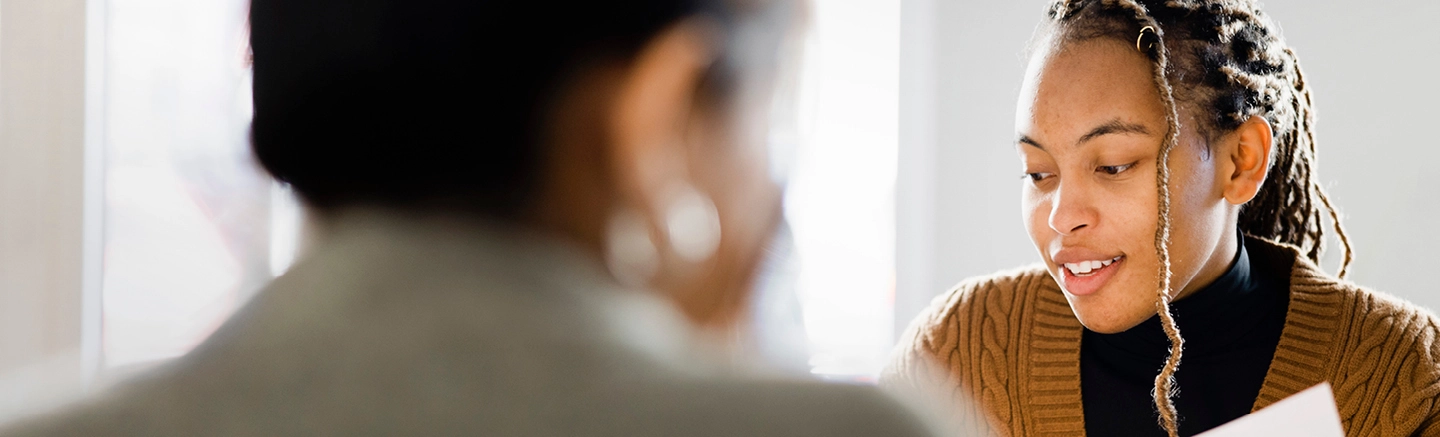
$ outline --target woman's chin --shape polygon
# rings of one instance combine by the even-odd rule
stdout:
[[[1086,329],[1103,334],[1113,334],[1126,331],[1144,322],[1155,314],[1152,308],[1139,309],[1129,312],[1122,313],[1116,312],[1114,307],[1104,308],[1091,308],[1087,305],[1076,306],[1072,301],[1072,309],[1081,323]]]

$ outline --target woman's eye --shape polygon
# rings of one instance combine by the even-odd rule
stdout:
[[[1136,163],[1132,163],[1128,164],[1115,166],[1103,166],[1097,167],[1097,171],[1104,173],[1108,175],[1117,175],[1133,167]]]
[[[1028,179],[1032,182],[1040,182],[1052,176],[1050,173],[1038,173],[1027,173],[1023,176]]]

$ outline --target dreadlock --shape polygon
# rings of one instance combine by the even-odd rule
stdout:
[[[1239,229],[1248,235],[1298,247],[1312,261],[1319,264],[1325,238],[1321,207],[1328,213],[1345,253],[1337,276],[1345,278],[1354,255],[1339,216],[1315,174],[1316,155],[1313,99],[1294,51],[1282,40],[1277,27],[1253,0],[1053,0],[1047,11],[1057,42],[1113,37],[1134,44],[1152,62],[1154,82],[1164,103],[1169,130],[1158,154],[1157,172],[1158,210],[1155,245],[1159,261],[1156,310],[1172,348],[1152,391],[1161,425],[1171,437],[1178,436],[1178,414],[1172,401],[1177,392],[1174,377],[1182,355],[1183,339],[1171,313],[1170,213],[1169,154],[1180,140],[1181,124],[1178,107],[1183,104],[1194,111],[1198,131],[1211,141],[1234,130],[1254,116],[1264,117],[1273,128],[1275,141],[1268,176],[1255,198],[1240,208]]]

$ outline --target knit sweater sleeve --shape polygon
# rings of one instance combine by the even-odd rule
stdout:
[[[973,436],[992,436],[991,428],[964,388],[959,376],[948,371],[955,360],[960,360],[956,352],[962,340],[958,338],[959,332],[952,330],[957,310],[965,306],[967,301],[964,296],[974,291],[961,285],[936,298],[909,324],[896,346],[888,364],[880,375],[880,384],[886,391],[911,402],[914,408],[931,416],[954,435]]]
[[[1348,435],[1365,436],[1415,435],[1440,437],[1440,322],[1433,313],[1392,296],[1364,289],[1351,291],[1354,303],[1348,335],[1338,339],[1344,343],[1332,381]]]
[[[1428,344],[1426,348],[1422,348],[1423,361],[1428,369],[1428,375],[1421,380],[1421,385],[1416,389],[1424,395],[1428,394],[1430,401],[1428,414],[1417,435],[1423,437],[1440,437],[1440,321],[1433,315],[1428,315],[1428,323],[1422,336]]]
[[[1030,311],[1023,303],[1048,276],[1043,268],[1029,267],[966,280],[935,299],[909,326],[901,338],[886,369],[881,374],[880,383],[885,388],[942,403],[950,418],[976,428],[967,430],[967,435],[992,435],[990,426],[1002,431],[1011,427],[1020,418],[1011,413],[1015,400],[1008,380],[1022,376],[1008,364],[1024,362],[1023,356],[1009,356],[1017,352],[1015,344],[1025,341],[1019,337],[1020,328],[1011,325],[1026,317],[1019,312]]]
[[[1434,411],[1432,411],[1428,420],[1416,434],[1413,434],[1417,437],[1440,437],[1440,414]]]
[[[890,361],[879,377],[881,385],[889,388],[910,391],[921,391],[932,386],[936,378],[943,378],[942,371],[945,367],[936,354],[946,347],[946,339],[941,337],[945,320],[953,315],[955,296],[958,290],[953,290],[932,300],[929,306],[916,317],[902,334],[891,356]]]

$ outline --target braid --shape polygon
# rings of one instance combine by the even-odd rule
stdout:
[[[1313,128],[1314,114],[1312,94],[1304,79],[1303,71],[1299,65],[1298,58],[1289,47],[1285,51],[1293,62],[1295,71],[1294,80],[1294,87],[1302,98],[1296,98],[1297,113],[1297,132],[1303,132],[1305,147],[1301,152],[1307,162],[1307,172],[1309,177],[1306,182],[1308,186],[1328,211],[1338,238],[1344,250],[1342,262],[1336,276],[1343,279],[1347,277],[1354,256],[1352,246],[1338,213],[1314,171],[1309,168],[1318,158]],[[1315,240],[1321,241],[1307,255],[1318,263],[1320,252],[1323,242],[1324,229],[1317,224],[1314,235]]]
[[[1156,184],[1158,197],[1157,222],[1155,245],[1158,262],[1158,283],[1155,306],[1163,329],[1171,344],[1167,359],[1156,379],[1152,395],[1159,413],[1160,423],[1170,437],[1178,437],[1178,413],[1173,400],[1178,391],[1174,376],[1180,363],[1184,340],[1170,310],[1172,273],[1169,250],[1171,231],[1171,200],[1169,156],[1178,142],[1181,126],[1173,89],[1166,73],[1169,65],[1169,54],[1164,41],[1163,29],[1149,14],[1146,8],[1133,0],[1117,0],[1117,5],[1131,10],[1135,17],[1143,26],[1137,39],[1137,48],[1153,61],[1152,75],[1165,106],[1168,131],[1161,145],[1157,160]],[[1143,29],[1152,29],[1153,43],[1146,45],[1147,32]]]
[[[1180,362],[1184,343],[1170,310],[1172,275],[1169,252],[1171,226],[1170,155],[1181,135],[1178,98],[1197,109],[1198,130],[1212,140],[1233,131],[1255,116],[1264,117],[1274,129],[1274,144],[1268,177],[1254,198],[1241,207],[1238,227],[1247,235],[1296,246],[1313,262],[1319,263],[1324,246],[1323,206],[1327,211],[1344,250],[1344,260],[1337,275],[1344,278],[1353,259],[1350,241],[1337,212],[1315,173],[1316,155],[1313,100],[1294,52],[1281,39],[1277,28],[1252,0],[1054,0],[1046,13],[1062,32],[1059,40],[1079,40],[1107,37],[1136,42],[1136,47],[1152,62],[1154,83],[1164,103],[1169,130],[1159,150],[1156,179],[1158,199],[1155,249],[1159,260],[1156,311],[1171,345],[1169,356],[1155,381],[1154,397],[1160,424],[1171,437],[1178,436],[1178,413],[1172,400],[1178,391],[1174,378]]]
[[[1230,59],[1202,59],[1201,68],[1216,68],[1229,84],[1203,83],[1216,98],[1212,105],[1223,118],[1214,122],[1216,130],[1232,129],[1253,116],[1265,116],[1275,129],[1276,138],[1270,177],[1255,198],[1242,208],[1239,226],[1246,234],[1296,246],[1312,261],[1319,264],[1324,248],[1325,229],[1322,218],[1329,216],[1344,251],[1343,261],[1336,275],[1345,278],[1353,259],[1353,249],[1338,212],[1320,183],[1315,171],[1317,161],[1313,98],[1296,55],[1272,29],[1275,25],[1251,3],[1232,1],[1230,13],[1225,16],[1236,21],[1223,24],[1217,29],[1220,42],[1229,42]],[[1213,54],[1221,50],[1212,48],[1207,51]]]

